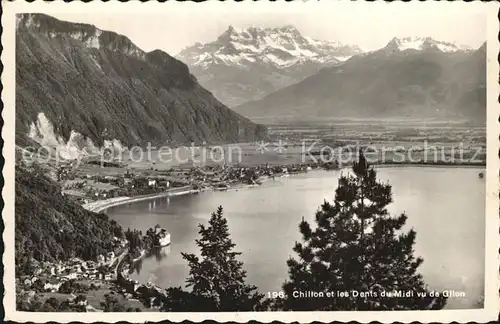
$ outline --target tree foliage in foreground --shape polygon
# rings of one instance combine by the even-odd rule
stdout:
[[[167,311],[251,311],[266,310],[267,302],[263,300],[264,295],[257,292],[257,288],[245,282],[246,272],[243,268],[243,263],[235,258],[242,253],[232,251],[235,245],[230,238],[227,222],[223,215],[223,210],[220,206],[217,211],[211,215],[208,226],[199,225],[200,238],[195,241],[200,249],[201,257],[194,254],[182,253],[183,258],[188,261],[190,271],[186,282],[191,291],[184,291],[180,288],[172,288],[168,290],[170,300],[164,303]]]
[[[26,296],[26,294],[21,293],[16,296],[16,311],[33,312],[85,312],[87,307],[73,303],[68,300],[60,300],[54,297],[51,297],[44,301],[42,300],[36,295],[32,297]],[[76,301],[81,300],[85,300],[86,296],[82,296],[78,295]]]
[[[446,304],[446,298],[431,296],[421,276],[417,271],[423,260],[414,256],[413,249],[417,233],[412,229],[407,232],[401,231],[408,217],[404,214],[392,218],[386,208],[392,201],[391,185],[377,181],[376,171],[368,165],[361,151],[359,159],[353,166],[353,174],[341,174],[333,205],[325,201],[315,216],[316,228],[312,229],[309,223],[303,220],[299,226],[303,238],[301,243],[297,242],[293,249],[298,254],[298,259],[291,258],[287,262],[289,269],[289,279],[282,285],[287,297],[280,306],[287,310],[404,310],[441,309]],[[383,297],[383,292],[413,292],[411,297]],[[310,297],[300,298],[299,292],[315,292],[324,294],[324,298]],[[335,292],[343,292],[344,296],[337,296]],[[329,299],[326,293],[334,293]],[[355,292],[361,293],[356,297]]]

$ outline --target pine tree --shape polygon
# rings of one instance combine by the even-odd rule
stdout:
[[[282,307],[287,310],[352,310],[441,309],[447,301],[443,296],[431,296],[421,276],[417,271],[423,260],[413,255],[416,233],[413,229],[405,233],[401,230],[407,219],[405,213],[393,218],[385,208],[392,202],[391,186],[377,181],[376,172],[368,163],[360,150],[359,158],[352,168],[353,174],[341,175],[333,204],[325,201],[315,216],[316,228],[312,229],[308,222],[302,220],[299,226],[303,239],[302,243],[296,242],[293,250],[299,255],[299,261],[291,258],[287,261],[290,278],[282,285],[287,297],[282,303]],[[384,296],[388,292],[411,292],[412,296],[406,297],[394,295]],[[308,292],[316,292],[318,296],[303,296]]]
[[[243,268],[243,263],[235,258],[242,253],[232,251],[235,246],[230,237],[227,221],[223,216],[223,210],[220,206],[217,211],[211,215],[208,226],[199,225],[201,238],[195,241],[201,251],[201,258],[193,254],[182,253],[183,258],[188,261],[190,269],[189,276],[186,281],[192,291],[188,293],[178,289],[170,289],[171,301],[166,303],[171,311],[174,304],[182,308],[176,311],[248,311],[265,310],[267,306],[264,295],[257,292],[256,287],[245,282],[246,272]]]

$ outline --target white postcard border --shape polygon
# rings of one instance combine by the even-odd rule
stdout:
[[[498,292],[500,286],[499,273],[500,222],[499,213],[499,175],[500,165],[499,154],[500,115],[498,75],[499,68],[497,57],[499,52],[498,35],[498,4],[493,2],[488,3],[438,2],[385,3],[381,1],[373,3],[363,2],[351,2],[354,11],[371,6],[383,7],[385,11],[398,6],[412,7],[408,10],[417,10],[422,6],[432,6],[446,14],[451,10],[476,10],[487,14],[488,27],[487,32],[487,146],[486,198],[485,301],[484,309],[468,310],[357,312],[258,312],[224,313],[34,313],[15,311],[14,258],[14,199],[15,111],[15,14],[25,12],[39,12],[48,13],[73,11],[78,13],[107,12],[111,14],[124,13],[145,14],[149,12],[160,12],[171,13],[177,10],[225,10],[229,13],[234,10],[251,10],[257,12],[276,10],[283,12],[290,12],[308,10],[334,10],[336,4],[332,1],[298,0],[292,3],[280,2],[264,2],[224,3],[220,2],[190,3],[175,2],[159,3],[152,1],[145,3],[131,1],[126,3],[93,1],[89,3],[39,2],[30,3],[21,1],[3,3],[2,25],[3,27],[2,42],[4,49],[1,58],[4,68],[1,78],[3,86],[2,99],[4,106],[2,113],[4,124],[1,135],[4,141],[3,154],[5,161],[3,173],[5,183],[2,193],[4,201],[3,218],[5,229],[3,235],[5,250],[3,255],[5,292],[4,297],[5,319],[20,322],[44,322],[48,321],[67,322],[73,321],[86,322],[102,321],[107,322],[127,321],[136,322],[169,320],[175,322],[186,320],[197,322],[207,320],[245,322],[252,320],[263,322],[277,321],[286,322],[310,322],[355,321],[364,323],[373,321],[386,322],[446,322],[457,321],[462,323],[471,321],[484,322],[498,319],[500,304]]]

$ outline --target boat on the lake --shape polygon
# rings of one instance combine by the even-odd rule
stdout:
[[[214,190],[219,191],[226,191],[231,187],[227,184],[223,183],[221,183],[217,184],[214,188]]]

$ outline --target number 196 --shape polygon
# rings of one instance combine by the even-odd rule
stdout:
[[[278,292],[268,292],[267,294],[269,299],[270,298],[285,298],[285,293],[282,291]]]

